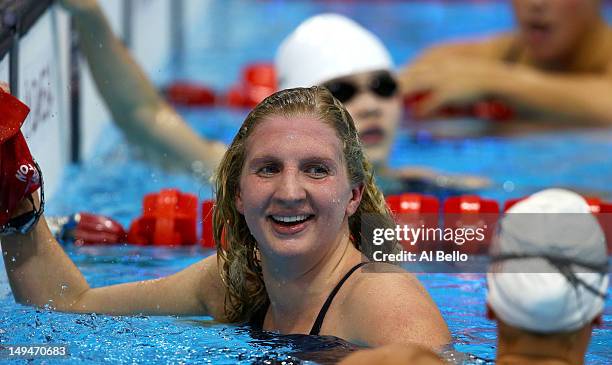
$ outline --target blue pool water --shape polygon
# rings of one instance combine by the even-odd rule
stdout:
[[[189,30],[187,57],[183,66],[171,65],[154,79],[161,80],[179,76],[199,80],[224,90],[236,80],[241,65],[252,60],[270,60],[281,39],[304,18],[322,11],[336,11],[349,15],[372,29],[388,44],[397,63],[404,63],[430,42],[510,29],[513,23],[507,2],[383,2],[379,4],[317,1],[232,1],[216,1],[201,17],[201,26]],[[332,339],[318,340],[257,334],[244,327],[217,324],[204,317],[116,317],[54,313],[15,304],[4,275],[0,277],[0,344],[67,343],[71,353],[68,363],[127,363],[147,359],[161,363],[199,362],[215,364],[258,363],[270,358],[281,359],[298,352],[310,352],[331,347],[340,353],[351,346]],[[501,201],[525,195],[544,187],[565,186],[612,200],[612,133],[607,131],[567,131],[509,138],[493,137],[440,140],[418,137],[408,132],[400,133],[391,164],[398,166],[410,164],[427,165],[444,171],[485,175],[492,179],[494,185],[481,194]],[[62,190],[48,204],[48,214],[68,214],[79,210],[96,212],[114,217],[126,225],[139,214],[143,195],[167,187],[174,187],[197,194],[202,199],[211,197],[211,188],[192,176],[161,171],[136,158],[115,128],[108,131],[98,147],[96,157],[86,165],[71,168],[66,174]],[[484,317],[485,284],[482,275],[453,275],[437,274],[420,277],[440,308],[453,334],[456,349],[476,355],[469,363],[491,363],[495,353],[495,326]],[[70,247],[66,249],[93,287],[167,276],[212,253],[198,249],[170,249],[127,247]],[[247,112],[218,109],[180,111],[199,133],[229,142]],[[586,364],[608,364],[612,361],[609,349],[612,342],[612,300],[607,300],[602,328],[595,329]],[[609,20],[610,9],[605,9]]]

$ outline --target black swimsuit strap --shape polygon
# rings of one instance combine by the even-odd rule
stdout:
[[[327,312],[329,309],[334,298],[348,278],[358,269],[363,266],[371,262],[361,262],[351,268],[337,284],[331,292],[327,298],[327,299],[321,308],[319,313],[314,323],[309,335],[319,335],[323,321]]]

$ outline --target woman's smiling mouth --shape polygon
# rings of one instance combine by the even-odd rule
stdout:
[[[273,229],[276,233],[283,235],[291,235],[296,234],[306,229],[309,224],[314,217],[314,215],[310,214],[303,214],[299,215],[293,215],[289,216],[285,215],[271,215],[267,217],[270,221]]]

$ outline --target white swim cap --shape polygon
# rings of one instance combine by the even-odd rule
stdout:
[[[539,257],[510,259],[492,264],[487,275],[488,287],[488,303],[500,320],[512,326],[534,332],[545,333],[567,332],[579,329],[591,321],[604,310],[604,297],[607,292],[609,278],[606,271],[607,257],[605,239],[600,225],[584,199],[578,194],[563,189],[549,189],[537,193],[513,206],[501,222],[499,233],[492,248],[492,257],[507,255],[526,255]],[[560,273],[559,261],[552,262],[542,256],[565,259],[567,274]],[[599,273],[574,264],[567,265],[567,261],[578,262],[599,267]],[[570,278],[578,279],[572,284]]]
[[[331,79],[357,73],[393,68],[393,64],[390,54],[378,37],[352,20],[341,15],[331,13],[313,16],[302,23],[282,42],[277,51],[275,63],[280,88],[308,87],[319,84]]]

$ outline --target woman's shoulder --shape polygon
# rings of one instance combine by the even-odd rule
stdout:
[[[408,300],[419,299],[414,295],[428,295],[426,291],[420,283],[418,279],[415,275],[396,265],[376,262],[372,262],[363,267],[356,279],[351,289],[349,294],[352,298],[362,300],[371,301],[373,305],[379,305],[380,301],[375,299],[370,293],[375,293],[394,300],[399,297],[409,297]]]
[[[379,263],[373,263],[366,266],[357,276],[343,303],[343,310],[351,320],[349,321],[350,331],[357,337],[356,341],[370,345],[381,345],[398,342],[407,343],[418,343],[433,348],[447,344],[450,339],[448,329],[437,307],[425,289],[414,275],[397,266]]]

